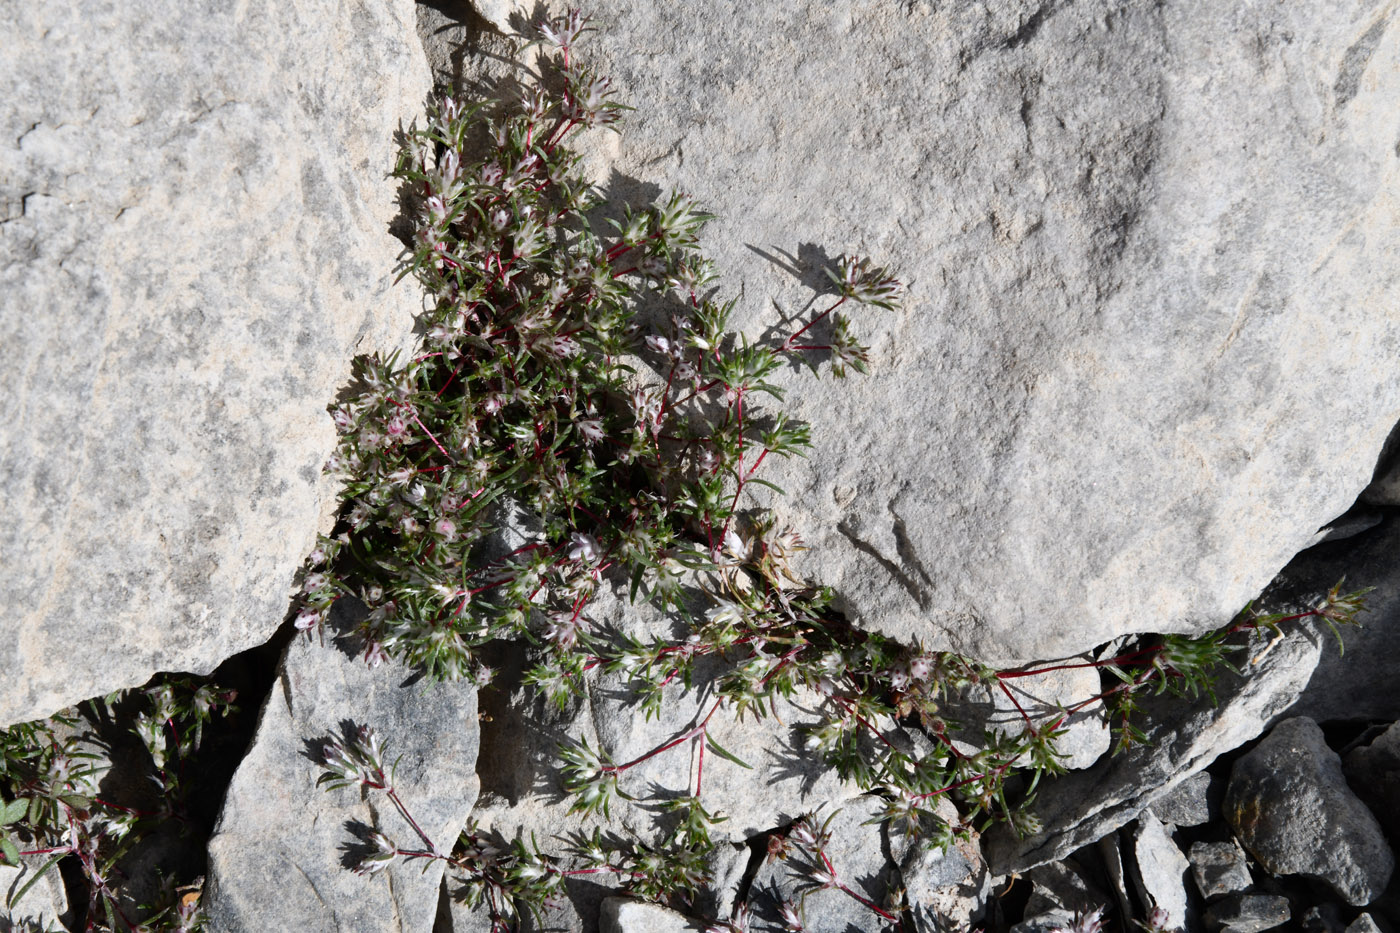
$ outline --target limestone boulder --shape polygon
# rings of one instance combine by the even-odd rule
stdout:
[[[720,216],[703,235],[722,276],[722,296],[742,296],[735,320],[752,339],[778,342],[825,306],[823,269],[844,251],[871,255],[909,283],[904,310],[852,309],[853,327],[872,348],[869,376],[815,383],[796,362],[782,378],[792,412],[812,424],[813,456],[774,464],[767,477],[788,491],[776,506],[811,544],[800,570],[835,589],[862,624],[995,662],[1068,655],[1134,630],[1204,631],[1222,625],[1368,484],[1387,433],[1400,417],[1400,279],[1391,260],[1400,244],[1393,103],[1400,90],[1400,29],[1382,0],[1278,4],[1046,2],[835,4],[725,0],[696,4],[620,0],[598,5],[586,54],[634,106],[621,135],[598,134],[587,158],[610,194],[647,199],[667,187],[687,192]],[[823,324],[809,334],[818,345],[831,333]]]
[[[156,670],[208,671],[228,655],[266,640],[286,615],[294,573],[313,545],[319,520],[336,499],[320,471],[335,442],[327,407],[348,377],[353,355],[404,344],[420,301],[410,283],[392,285],[401,244],[388,230],[398,212],[394,132],[414,119],[430,87],[411,0],[300,3],[145,0],[117,3],[57,2],[0,4],[0,84],[8,90],[0,107],[0,340],[7,362],[0,374],[0,481],[6,516],[0,538],[0,679],[0,724],[40,717],[77,700],[141,682]]]

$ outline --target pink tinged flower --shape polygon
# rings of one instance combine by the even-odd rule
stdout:
[[[586,444],[590,445],[598,443],[604,438],[604,431],[601,421],[597,419],[586,419],[577,422],[576,425]]]
[[[597,539],[590,535],[575,532],[571,536],[571,546],[568,552],[568,557],[572,560],[581,560],[586,563],[592,563],[596,562],[601,552],[601,548]]]
[[[407,433],[408,427],[407,422],[402,415],[396,415],[386,423],[386,432],[389,438],[396,440],[401,439]]]
[[[486,186],[495,186],[499,184],[503,177],[503,171],[501,167],[498,163],[492,162],[483,167],[480,174],[481,183]]]
[[[494,229],[498,231],[504,230],[509,223],[511,216],[510,212],[504,208],[500,208],[491,215],[491,223]]]
[[[545,637],[563,649],[572,649],[577,642],[579,625],[577,619],[567,612],[560,612],[553,615],[550,622],[545,631]]]
[[[403,535],[415,535],[422,531],[422,525],[412,516],[404,516],[400,522],[400,530]]]
[[[792,933],[802,933],[803,927],[797,907],[791,901],[784,901],[780,910],[782,919]]]
[[[364,658],[365,662],[371,669],[376,668],[382,664],[387,658],[387,654],[382,643],[372,640],[367,643]]]
[[[295,628],[300,631],[309,631],[319,626],[322,621],[322,613],[309,607],[302,609],[295,618],[293,623]]]
[[[438,519],[434,525],[434,531],[448,542],[456,540],[457,529],[456,524],[449,518],[444,517]]]
[[[669,340],[662,336],[653,335],[647,337],[645,341],[646,345],[652,350],[658,354],[664,356],[669,356],[671,352],[671,344]]]
[[[354,415],[346,408],[342,406],[336,408],[332,413],[333,420],[337,427],[343,432],[351,427],[354,421]]]
[[[926,681],[932,672],[932,662],[930,658],[925,655],[920,655],[910,661],[909,669],[912,677],[917,680],[922,681]]]
[[[699,453],[697,459],[697,465],[700,471],[704,473],[709,473],[716,469],[719,463],[719,457],[713,449],[709,448],[704,448]]]

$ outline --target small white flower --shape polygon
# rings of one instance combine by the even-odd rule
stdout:
[[[592,563],[596,562],[601,552],[601,548],[597,539],[590,535],[575,532],[571,536],[571,544],[568,554],[570,560],[581,560],[586,563]]]
[[[322,614],[318,611],[307,607],[302,609],[294,619],[294,627],[300,631],[308,631],[319,626],[322,621]]]

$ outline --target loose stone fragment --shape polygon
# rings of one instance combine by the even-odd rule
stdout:
[[[1232,840],[1224,842],[1196,842],[1188,852],[1188,860],[1199,891],[1207,901],[1229,894],[1246,892],[1252,885],[1253,881],[1248,868],[1245,853],[1236,841]]]
[[[599,933],[700,933],[705,929],[705,925],[680,913],[657,905],[628,898],[611,897],[602,901],[599,924]]]
[[[1291,915],[1287,898],[1275,895],[1249,894],[1233,894],[1210,907],[1206,912],[1205,921],[1207,928],[1225,933],[1261,933],[1287,922]]]
[[[1394,869],[1394,857],[1378,822],[1345,783],[1339,757],[1326,744],[1320,728],[1311,719],[1297,718],[1281,722],[1258,746],[1235,763],[1226,795],[1225,813],[1240,840],[1266,870],[1279,875],[1297,874],[1327,882],[1349,905],[1365,905],[1383,893]]]
[[[1149,909],[1155,906],[1166,911],[1176,927],[1187,926],[1187,896],[1186,879],[1190,869],[1188,860],[1168,834],[1162,823],[1147,813],[1138,819],[1133,836],[1133,854],[1134,876],[1140,900]]]
[[[1400,723],[1395,723],[1368,745],[1352,750],[1343,761],[1343,770],[1350,785],[1378,818],[1392,839],[1400,838]]]
[[[1181,827],[1189,827],[1205,824],[1212,819],[1210,796],[1212,789],[1213,779],[1210,773],[1203,771],[1190,777],[1176,786],[1174,790],[1155,799],[1149,809],[1162,822]]]

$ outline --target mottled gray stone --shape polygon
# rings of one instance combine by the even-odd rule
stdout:
[[[0,637],[0,725],[45,716],[72,702],[145,681],[155,670],[212,670],[223,658],[266,640],[286,615],[293,579],[337,497],[320,471],[336,440],[326,406],[349,377],[352,355],[406,343],[421,299],[411,284],[392,285],[401,244],[387,230],[397,213],[394,132],[417,113],[430,83],[409,0],[223,2],[218,0],[47,1],[3,4],[0,121],[0,343],[9,362],[0,373],[0,485],[7,508],[0,534]]]
[[[1034,916],[1054,911],[1083,914],[1105,905],[1109,896],[1088,880],[1079,866],[1067,861],[1057,861],[1037,866],[1029,870],[1024,877],[1032,883],[1032,891],[1026,905],[1025,912],[1027,916]]]
[[[1300,633],[1265,651],[1262,642],[1253,643],[1249,657],[1240,662],[1245,677],[1222,671],[1214,689],[1219,705],[1206,695],[1190,701],[1168,696],[1144,698],[1137,722],[1145,731],[1148,740],[1079,772],[1042,782],[1031,810],[1042,820],[1042,832],[1022,838],[997,826],[983,840],[992,872],[1000,876],[1058,859],[1126,824],[1157,799],[1212,763],[1217,756],[1254,738],[1295,700],[1317,662],[1320,649],[1317,640]]]
[[[1148,912],[1154,907],[1167,911],[1172,928],[1189,928],[1193,925],[1187,922],[1188,901],[1186,880],[1190,870],[1190,863],[1158,819],[1147,813],[1139,818],[1134,828],[1132,853],[1133,877],[1139,900]]]
[[[1311,907],[1305,912],[1300,920],[1303,933],[1344,933],[1347,924],[1342,920],[1342,910],[1338,905],[1329,903]]]
[[[703,236],[731,295],[744,295],[734,321],[753,339],[806,309],[835,255],[856,250],[891,266],[911,285],[903,312],[856,311],[854,329],[872,346],[870,376],[814,384],[798,365],[780,375],[793,414],[812,423],[813,454],[774,464],[768,477],[789,492],[775,506],[810,544],[798,571],[835,589],[860,624],[996,662],[1073,654],[1130,630],[1210,631],[1228,621],[1320,527],[1342,512],[1368,483],[1385,436],[1400,417],[1400,278],[1392,110],[1400,89],[1400,35],[1383,0],[1279,4],[1180,0],[1159,4],[1001,0],[972,4],[917,0],[860,7],[795,0],[688,3],[614,0],[599,6],[586,54],[636,108],[623,135],[598,134],[586,145],[589,166],[612,194],[648,196],[660,187],[686,191],[720,216]]]
[[[945,850],[930,849],[919,842],[897,836],[891,840],[892,854],[898,865],[907,903],[917,929],[935,931],[967,928],[982,919],[993,888],[992,879],[976,840],[955,843]],[[945,797],[939,797],[934,812],[947,823],[957,822],[957,811]]]
[[[601,933],[701,933],[706,926],[675,911],[656,905],[627,898],[612,897],[602,901],[599,928]]]
[[[323,770],[317,762],[325,739],[340,737],[350,724],[371,726],[385,742],[388,762],[396,762],[395,784],[400,797],[438,847],[451,850],[477,794],[478,717],[475,688],[464,682],[428,685],[395,663],[372,669],[343,650],[300,637],[287,648],[273,690],[265,704],[254,743],[231,782],[209,849],[208,885],[204,899],[214,928],[224,933],[267,930],[271,917],[283,928],[312,933],[356,933],[376,929],[431,930],[443,875],[442,863],[402,862],[376,877],[357,876],[349,868],[366,827],[378,828],[405,849],[422,844],[382,793],[349,787],[328,791],[316,784]]]
[[[1383,892],[1394,869],[1394,857],[1377,821],[1346,784],[1338,756],[1326,745],[1322,732],[1312,720],[1299,717],[1279,723],[1261,743],[1234,764],[1226,796],[1224,811],[1239,840],[1266,870],[1279,875],[1299,874],[1325,882],[1347,903],[1357,906],[1369,903]]]
[[[1222,933],[1260,933],[1288,922],[1291,916],[1288,898],[1276,895],[1250,894],[1234,894],[1216,903],[1206,911],[1205,920],[1208,929],[1218,930]]]
[[[1370,808],[1392,839],[1400,838],[1400,723],[1392,723],[1386,731],[1367,745],[1351,750],[1343,761],[1343,771],[1351,787]]]
[[[1212,813],[1213,777],[1207,772],[1202,771],[1183,781],[1172,791],[1154,799],[1150,809],[1157,818],[1172,825],[1189,827],[1205,824],[1213,818]]]
[[[1073,927],[1074,914],[1061,910],[1052,910],[1026,919],[1010,927],[1010,933],[1063,933]]]
[[[1253,882],[1243,850],[1234,839],[1221,842],[1195,842],[1189,851],[1188,858],[1196,885],[1203,898],[1209,901],[1229,894],[1245,892],[1252,887]]]

